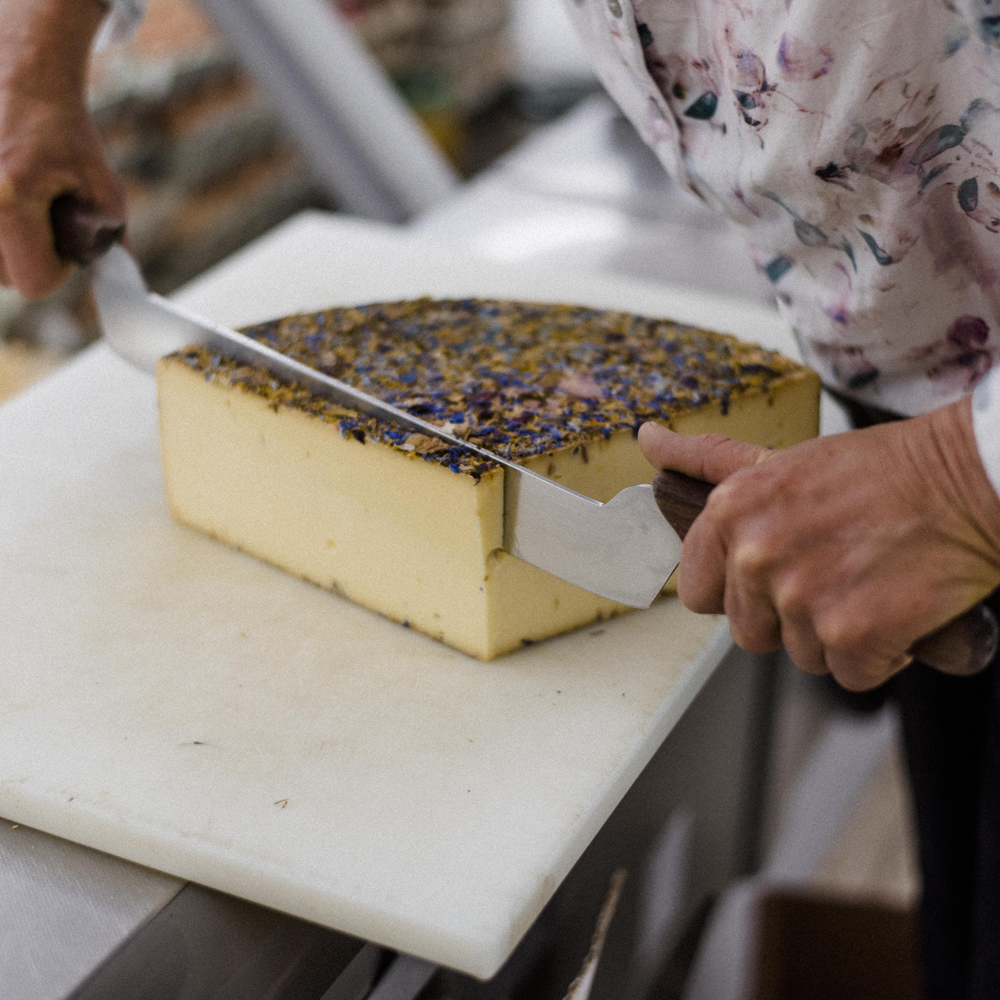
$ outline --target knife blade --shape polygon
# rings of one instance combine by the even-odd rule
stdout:
[[[586,497],[488,450],[470,444],[436,426],[283,355],[245,335],[202,318],[149,291],[136,261],[121,242],[125,227],[67,194],[54,200],[50,215],[58,256],[91,268],[93,288],[103,335],[119,355],[151,374],[162,355],[196,344],[269,371],[278,379],[295,381],[318,395],[383,420],[390,420],[473,453],[504,468],[504,549],[517,557],[583,589],[631,607],[648,608],[679,563],[684,536],[707,501],[712,485],[669,470],[658,472],[653,485],[628,486],[605,504]],[[1000,642],[1000,627],[990,608],[980,603],[914,644],[910,651],[916,658],[944,673],[965,677],[982,671],[991,661]]]

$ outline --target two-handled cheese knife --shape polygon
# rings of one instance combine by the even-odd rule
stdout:
[[[363,392],[343,382],[285,356],[247,336],[197,316],[148,290],[135,259],[121,243],[124,226],[64,195],[53,204],[52,219],[57,251],[61,257],[92,268],[93,288],[103,334],[118,354],[151,373],[159,356],[197,344],[223,355],[269,371],[278,379],[295,382],[319,396],[377,418],[394,422],[461,448],[504,468],[504,549],[519,558],[587,591],[632,607],[645,608],[652,603],[679,562],[683,539],[713,486],[674,472],[660,472],[652,485],[638,485],[624,489],[606,503],[600,503]],[[989,662],[997,646],[998,628],[992,614],[983,604],[914,645],[913,655],[945,672],[963,674],[978,672]]]

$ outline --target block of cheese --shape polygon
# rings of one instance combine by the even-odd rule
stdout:
[[[169,505],[178,520],[484,661],[627,609],[565,583],[503,551],[503,468],[436,439],[370,418],[272,378],[268,373],[192,348],[161,360],[158,373],[162,449]],[[819,380],[814,373],[776,353],[727,337],[662,320],[584,308],[501,301],[427,299],[324,311],[265,323],[245,331],[268,345],[602,502],[629,485],[651,481],[655,472],[639,453],[635,435],[640,423],[653,418],[686,433],[717,432],[767,446],[785,447],[818,433]]]

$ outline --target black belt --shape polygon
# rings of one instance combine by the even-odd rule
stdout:
[[[826,387],[828,392],[840,403],[845,407],[854,427],[859,429],[877,424],[895,421],[906,418],[900,414],[871,405],[862,403],[845,396],[836,390]]]

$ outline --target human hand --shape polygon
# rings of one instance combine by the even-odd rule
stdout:
[[[784,645],[796,665],[811,673],[831,672],[842,685],[855,691],[875,686],[909,663],[912,644],[968,609],[1000,583],[1000,502],[982,467],[973,435],[970,402],[965,400],[924,416],[806,442],[780,453],[716,436],[682,436],[650,423],[640,429],[639,442],[645,456],[658,468],[670,468],[717,484],[703,513],[695,520],[683,544],[678,591],[685,605],[697,612],[728,614],[734,640],[749,651],[765,653]]]
[[[92,39],[108,9],[101,0],[0,0],[0,283],[14,286],[28,298],[39,298],[56,289],[73,266],[57,257],[49,218],[52,201],[62,194],[71,194],[115,218],[124,219],[124,188],[105,158],[85,102],[86,67]]]

